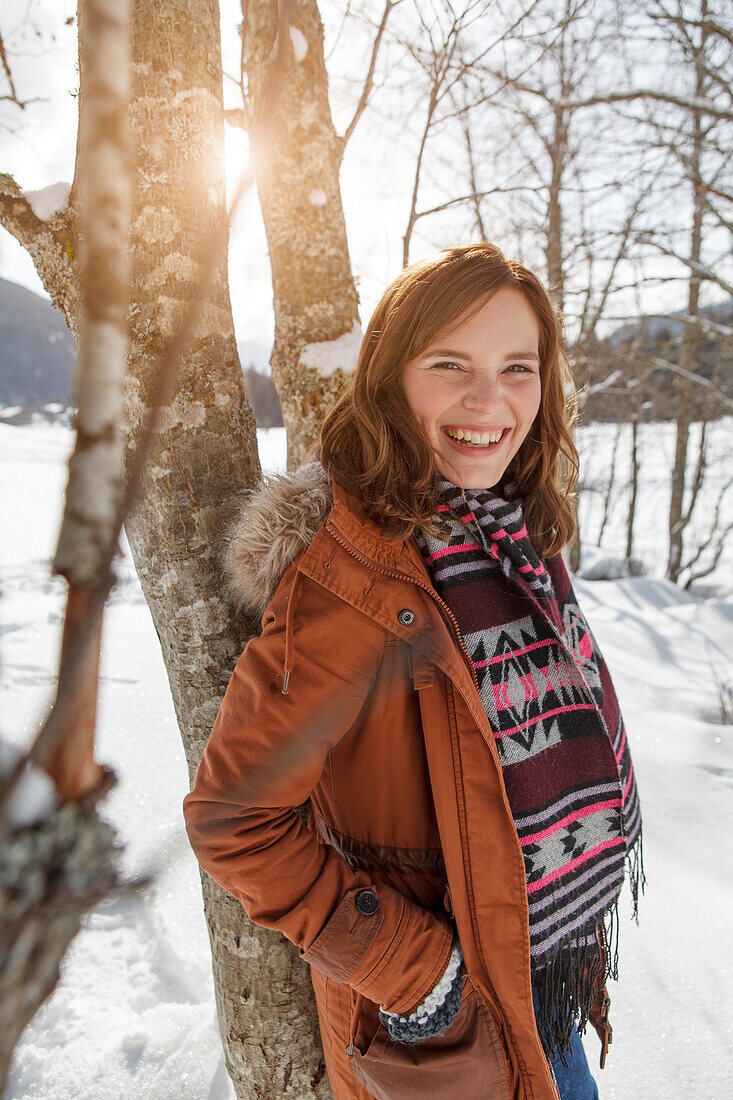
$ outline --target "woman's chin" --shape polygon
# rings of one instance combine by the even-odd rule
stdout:
[[[453,483],[465,489],[486,489],[491,488],[499,482],[507,467],[508,463],[492,456],[450,460],[442,455],[435,461],[439,473]]]

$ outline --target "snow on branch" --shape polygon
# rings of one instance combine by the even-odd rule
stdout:
[[[44,222],[48,222],[57,214],[62,212],[67,206],[72,185],[62,180],[38,190],[25,192],[25,197],[36,217]]]
[[[0,224],[14,236],[23,247],[28,248],[43,234],[48,232],[48,221],[59,212],[60,193],[58,190],[53,192],[53,198],[44,195],[48,188],[35,192],[24,192],[11,174],[0,173]],[[53,184],[53,188],[65,187],[65,184]],[[50,210],[52,205],[56,206],[55,211]]]
[[[306,38],[302,31],[294,25],[289,25],[289,32],[293,50],[294,58],[297,63],[301,63],[307,55],[308,51],[308,43]]]
[[[305,345],[299,357],[301,364],[316,371],[323,377],[331,376],[338,368],[345,373],[351,373],[355,370],[362,339],[361,325],[356,321],[348,332],[331,341],[316,342]]]

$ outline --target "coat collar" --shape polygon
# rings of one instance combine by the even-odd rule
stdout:
[[[466,678],[470,686],[471,676],[441,613],[426,564],[414,539],[387,539],[356,497],[328,475],[320,462],[314,461],[293,472],[270,476],[256,489],[248,494],[228,529],[221,558],[227,596],[239,612],[247,610],[261,618],[289,564],[300,557],[298,575],[303,573],[336,592],[350,604],[410,644],[421,657],[427,657],[453,677]],[[418,609],[422,609],[415,622],[406,626],[399,622],[399,611]],[[397,584],[372,585],[374,570],[397,580]],[[332,565],[334,538],[349,552]],[[297,600],[297,586],[288,606],[288,638]]]
[[[239,612],[246,610],[261,617],[287,568],[313,541],[326,521],[356,553],[382,568],[424,582],[430,579],[414,540],[387,540],[356,497],[331,478],[318,461],[313,461],[295,471],[270,476],[256,489],[247,493],[226,532],[219,560],[228,599]]]
[[[414,539],[386,539],[378,525],[366,512],[360,500],[332,478],[333,507],[327,519],[328,527],[334,529],[361,554],[381,567],[401,574],[413,580],[431,583],[429,575]]]

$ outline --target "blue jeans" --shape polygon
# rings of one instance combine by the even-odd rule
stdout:
[[[559,1056],[551,1061],[561,1100],[599,1100],[599,1093],[595,1082],[590,1072],[580,1036],[574,1027],[571,1039],[571,1051],[565,1053],[566,1067],[562,1062]],[[533,989],[533,997],[535,1013],[539,1012],[539,1001],[536,991]]]

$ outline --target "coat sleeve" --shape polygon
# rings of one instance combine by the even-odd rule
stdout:
[[[238,662],[218,712],[191,791],[182,803],[189,839],[201,866],[242,904],[253,922],[281,932],[300,948],[303,959],[333,979],[350,984],[364,996],[392,1012],[408,1013],[425,998],[449,963],[452,930],[446,918],[416,905],[367,872],[356,870],[302,822],[294,807],[304,802],[321,777],[329,751],[352,727],[374,682],[384,648],[384,632],[352,606],[303,575],[293,591],[297,566],[291,565],[263,617],[263,633],[249,642]],[[287,607],[291,592],[296,602],[288,694],[282,694]]]

